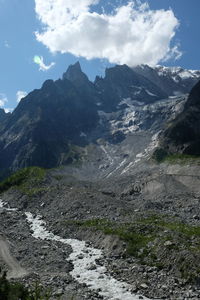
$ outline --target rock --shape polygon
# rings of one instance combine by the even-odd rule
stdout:
[[[144,289],[148,289],[148,285],[146,283],[142,283],[140,286],[140,288]]]
[[[164,244],[164,246],[169,247],[167,246],[172,246],[173,244],[173,242],[172,242],[168,240],[168,242],[167,240]]]
[[[55,296],[59,295],[58,296],[63,294],[63,290],[64,289],[60,288],[54,293]]]
[[[90,270],[96,270],[97,268],[98,267],[94,264],[92,265],[87,269]]]

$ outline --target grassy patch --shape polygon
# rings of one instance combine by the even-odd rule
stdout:
[[[158,230],[163,230],[167,229],[183,235],[188,238],[194,237],[195,236],[200,238],[200,226],[193,226],[186,224],[178,222],[167,221],[164,219],[168,217],[162,217],[157,215],[153,215],[149,217],[144,219],[139,220],[138,222],[142,224],[146,224],[151,225],[151,224],[157,227]]]
[[[67,224],[74,224],[74,225],[83,227],[88,228],[92,228],[95,230],[99,230],[103,232],[104,234],[109,235],[114,235],[119,237],[119,238],[127,243],[127,254],[135,256],[138,256],[138,251],[142,248],[147,246],[148,242],[155,238],[154,237],[154,236],[148,233],[142,233],[137,231],[133,226],[133,224],[118,224],[105,219],[89,219],[91,220],[79,221],[67,221]]]
[[[33,192],[41,191],[42,188],[39,186],[42,181],[44,178],[46,173],[45,169],[44,169],[37,167],[30,167],[19,170],[15,173],[1,182],[0,185],[0,193],[7,191],[8,189],[12,187],[16,187],[20,189],[23,193],[26,193],[31,195],[35,193]]]
[[[159,163],[166,162],[173,164],[179,163],[180,164],[185,164],[189,162],[194,162],[200,164],[200,156],[194,155],[183,154],[179,153],[171,154],[167,153],[167,151],[161,148],[157,148],[154,152],[152,156],[153,159]]]
[[[165,161],[173,164],[178,163],[185,164],[189,162],[194,162],[200,164],[200,156],[193,155],[181,154],[170,154],[165,157]]]
[[[165,152],[165,150],[161,148],[157,148],[154,152],[152,156],[152,158],[158,162],[159,163],[163,162],[168,154],[166,150]]]
[[[200,261],[200,253],[199,249],[200,241],[200,227],[196,226],[193,226],[179,222],[168,216],[164,215],[151,215],[146,218],[141,218],[129,223],[120,223],[103,219],[94,219],[75,221],[71,220],[65,222],[65,224],[78,226],[84,228],[90,228],[93,230],[100,230],[105,234],[118,236],[121,240],[126,242],[126,254],[136,257],[141,264],[145,264],[151,266],[155,266],[159,269],[165,268],[169,270],[175,270],[176,273],[179,272],[179,276],[193,283],[198,277],[198,273]]]

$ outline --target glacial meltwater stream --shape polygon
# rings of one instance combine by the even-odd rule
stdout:
[[[100,266],[96,265],[95,260],[101,258],[102,254],[101,250],[90,247],[87,247],[85,241],[80,241],[76,239],[64,239],[48,231],[45,227],[45,223],[40,216],[33,217],[32,213],[26,213],[27,220],[33,232],[33,237],[45,240],[45,239],[59,242],[70,245],[72,248],[72,252],[68,259],[73,263],[74,268],[71,273],[72,277],[80,283],[85,283],[91,290],[95,290],[106,299],[113,300],[137,300],[141,299],[141,295],[135,295],[130,292],[131,286],[126,283],[121,282],[117,280],[110,276],[106,275],[106,269],[104,266]],[[146,300],[149,299],[143,296],[142,299]],[[95,269],[91,267],[95,265]]]
[[[29,225],[32,231],[32,236],[37,239],[46,240],[56,241],[71,246],[72,252],[69,257],[68,260],[72,262],[74,268],[70,273],[77,282],[86,284],[88,288],[95,291],[105,299],[108,300],[140,300],[138,299],[151,300],[143,296],[134,294],[130,292],[131,288],[131,285],[117,280],[111,276],[106,274],[106,269],[104,266],[100,266],[96,264],[96,260],[101,258],[103,254],[101,250],[90,247],[83,241],[75,239],[65,239],[48,231],[45,227],[45,222],[43,221],[41,216],[33,216],[33,214],[27,211],[25,214]],[[16,210],[12,209],[0,200],[0,208],[7,210],[11,212]]]

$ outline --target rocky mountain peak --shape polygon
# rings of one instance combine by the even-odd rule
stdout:
[[[72,82],[78,82],[78,81],[82,82],[86,82],[87,81],[88,83],[88,78],[86,74],[82,72],[82,71],[79,61],[74,64],[69,66],[67,70],[63,75],[63,79],[66,79]]]
[[[142,75],[150,81],[157,84],[163,92],[164,92],[169,96],[174,96],[188,93],[192,88],[198,81],[200,78],[200,71],[196,70],[190,70],[184,69],[180,67],[167,67],[158,65],[154,67],[151,67],[147,65],[139,65],[131,69],[138,74]]]
[[[123,77],[127,77],[131,76],[132,78],[133,74],[133,71],[128,66],[124,64],[125,65],[117,65],[113,67],[109,68],[106,68],[105,73],[105,79],[108,80],[116,80],[120,77],[122,76]]]

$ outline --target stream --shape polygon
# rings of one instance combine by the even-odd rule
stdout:
[[[106,300],[140,300],[138,299],[151,300],[143,296],[134,294],[130,292],[132,287],[128,284],[117,280],[111,276],[106,274],[107,272],[105,267],[100,265],[96,264],[96,260],[102,259],[103,254],[101,250],[88,246],[85,242],[75,239],[65,239],[59,236],[54,234],[46,229],[46,224],[40,215],[35,216],[29,212],[25,212],[26,218],[32,232],[32,236],[36,239],[55,241],[71,246],[72,252],[67,260],[71,262],[74,268],[70,273],[73,278],[80,284],[86,284],[89,289],[96,291],[100,295]],[[17,209],[10,208],[5,202],[0,201],[0,208],[11,212]]]
[[[103,266],[96,265],[95,260],[102,258],[102,251],[91,247],[88,247],[84,241],[80,241],[76,239],[65,239],[50,232],[45,228],[45,222],[41,218],[41,216],[34,217],[31,213],[26,213],[27,220],[33,233],[33,237],[37,239],[57,241],[71,246],[73,251],[69,256],[68,260],[72,262],[74,267],[73,271],[70,273],[74,279],[80,283],[85,283],[90,289],[98,292],[102,296],[106,299],[113,300],[137,300],[142,299],[146,300],[150,299],[140,295],[135,295],[130,292],[131,286],[126,283],[118,281],[111,276],[105,274],[107,269]]]

